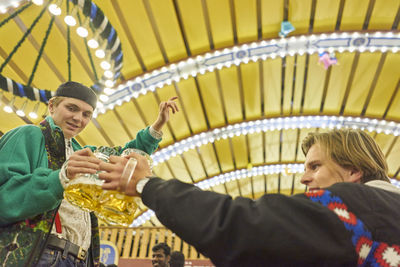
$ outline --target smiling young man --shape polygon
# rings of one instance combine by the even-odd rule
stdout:
[[[309,187],[310,192],[295,195],[291,197],[277,194],[267,194],[256,200],[240,197],[233,200],[230,196],[201,190],[195,186],[172,179],[167,181],[153,176],[145,158],[135,154],[129,155],[139,160],[128,188],[128,194],[141,197],[144,204],[154,211],[160,222],[213,261],[216,266],[390,266],[400,266],[400,189],[390,184],[387,175],[387,166],[382,152],[372,138],[362,131],[352,130],[335,130],[325,133],[312,133],[304,141],[302,147],[306,155],[305,172],[301,181]],[[118,187],[120,174],[127,159],[115,156],[112,163],[100,163],[100,169],[106,171],[99,176],[107,182],[102,186],[107,189],[114,189]]]
[[[56,97],[51,99],[49,103],[49,110],[55,124],[63,130],[64,136],[67,139],[71,139],[82,131],[90,121],[92,117],[93,111],[93,107],[86,103],[78,99],[72,98],[60,97]]]
[[[5,134],[0,140],[0,262],[5,266],[99,266],[99,241],[97,219],[93,214],[79,209],[63,199],[63,190],[77,173],[96,173],[99,169],[100,160],[94,157],[92,152],[96,148],[91,146],[84,148],[74,139],[89,123],[97,103],[97,97],[93,90],[79,83],[73,82],[68,82],[59,86],[54,97],[50,99],[48,109],[50,114],[41,122],[39,126],[27,125],[16,128]],[[138,148],[150,154],[156,149],[161,139],[161,129],[168,120],[170,109],[174,113],[178,109],[172,97],[169,101],[160,103],[159,115],[153,125],[138,132],[136,139],[130,141],[123,147],[115,147],[120,152],[127,148]]]
[[[171,250],[169,246],[165,243],[159,243],[152,247],[152,266],[157,267],[168,267],[171,265],[169,265]]]

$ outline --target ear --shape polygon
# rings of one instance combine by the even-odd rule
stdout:
[[[357,183],[361,183],[361,179],[363,176],[363,172],[360,170],[353,168],[352,167],[349,171],[349,178],[348,182]]]
[[[52,114],[54,111],[53,99],[50,99],[48,105],[48,109],[50,114]]]

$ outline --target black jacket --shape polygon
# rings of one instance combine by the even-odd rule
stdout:
[[[351,234],[336,214],[322,205],[312,201],[303,193],[290,197],[277,194],[267,194],[255,201],[247,198],[239,197],[233,200],[230,196],[208,191],[203,191],[192,185],[175,180],[165,181],[155,177],[147,183],[143,191],[142,198],[144,203],[155,212],[160,222],[213,261],[218,266],[356,266],[358,257],[351,240]],[[361,219],[372,234],[373,240],[390,244],[400,244],[400,194],[360,184],[338,183],[327,189],[342,199],[356,216]]]

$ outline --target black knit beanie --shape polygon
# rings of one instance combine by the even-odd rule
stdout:
[[[81,84],[76,82],[69,81],[60,85],[57,90],[55,96],[60,96],[74,98],[81,100],[87,103],[93,107],[94,110],[96,107],[97,102],[97,98],[96,94],[92,89]]]

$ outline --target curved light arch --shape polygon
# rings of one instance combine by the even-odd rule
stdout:
[[[337,33],[291,37],[251,43],[218,50],[212,53],[208,53],[184,60],[158,69],[135,78],[122,85],[118,86],[117,90],[105,99],[102,107],[99,107],[94,116],[103,113],[117,105],[130,101],[131,98],[136,98],[147,93],[171,84],[182,79],[186,79],[190,76],[194,76],[213,70],[249,62],[250,61],[265,60],[271,58],[288,56],[327,52],[337,52],[341,53],[347,51],[352,52],[356,51],[361,52],[369,51],[370,52],[379,51],[383,52],[392,51],[394,54],[400,50],[400,33],[392,32],[356,32],[350,33],[344,32],[342,33]]]
[[[254,133],[285,129],[323,128],[335,129],[348,128],[366,130],[370,132],[384,133],[388,135],[398,136],[400,133],[400,123],[389,121],[376,119],[344,116],[293,116],[289,117],[281,117],[258,120],[238,123],[215,129],[210,131],[197,134],[182,140],[164,148],[151,155],[153,162],[153,167],[175,156],[183,154],[183,152],[214,142],[216,140],[230,138],[236,136],[245,135]]]
[[[227,183],[231,181],[238,180],[246,178],[260,175],[279,174],[289,175],[301,173],[304,171],[304,163],[291,163],[287,164],[270,164],[249,168],[244,169],[240,169],[233,171],[217,175],[204,180],[194,184],[205,191],[210,188],[218,185]]]

